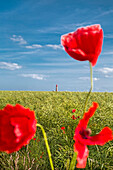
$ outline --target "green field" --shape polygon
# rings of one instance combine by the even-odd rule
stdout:
[[[87,93],[88,92],[41,92],[19,91],[0,91],[0,109],[2,109],[7,105],[5,104],[10,104],[15,105],[17,102],[25,107],[35,111],[37,122],[43,126],[46,132],[52,155],[52,157],[55,169],[58,170],[62,169],[65,170],[66,166],[67,159],[71,160],[73,153],[73,146],[74,142],[73,137],[75,128],[83,115],[83,109]],[[17,170],[26,170],[31,169],[36,170],[34,169],[41,170],[51,170],[48,157],[43,137],[41,130],[37,126],[36,140],[31,140],[29,144],[25,147],[24,147],[19,151],[15,153],[11,154],[7,154],[2,152],[0,154],[0,169],[3,170],[5,169],[8,170],[12,169]],[[91,106],[93,101],[98,102],[99,106],[94,115],[90,120],[88,126],[92,131],[92,135],[94,135],[100,131],[106,126],[108,126],[113,130],[113,93],[109,93],[105,92],[101,93],[97,92],[93,92],[90,96],[89,101],[87,105],[87,110]],[[93,170],[97,169],[98,170],[104,169],[113,170],[113,140],[102,146],[88,146],[89,152],[89,156],[87,161],[87,165],[85,169],[89,170]],[[72,110],[76,108],[75,117],[80,116],[80,118],[74,120],[70,117],[73,115]],[[65,131],[65,135],[61,129],[62,125],[66,128]]]

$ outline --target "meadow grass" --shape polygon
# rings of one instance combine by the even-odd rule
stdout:
[[[46,132],[52,155],[53,162],[54,164],[55,170],[65,170],[71,159],[73,155],[73,146],[74,142],[73,138],[75,129],[80,119],[82,118],[84,105],[87,94],[87,92],[42,92],[20,91],[0,91],[0,109],[2,109],[7,105],[5,104],[10,104],[14,105],[17,103],[22,105],[25,107],[35,111],[37,122],[43,126]],[[50,165],[41,129],[37,126],[36,136],[35,134],[36,140],[32,139],[28,145],[16,153],[8,154],[1,152],[0,155],[0,169],[2,170],[6,169],[7,170],[26,170],[31,169],[36,170],[34,169],[41,170],[51,170]],[[91,106],[93,101],[98,102],[99,106],[94,115],[90,120],[88,126],[92,131],[92,136],[99,132],[106,126],[108,126],[113,130],[113,93],[101,92],[102,93],[97,92],[93,92],[90,96],[89,101],[87,105],[86,110]],[[113,170],[113,140],[102,146],[88,146],[89,152],[89,156],[87,161],[86,170],[98,170],[104,169]],[[76,109],[76,112],[74,113],[75,117],[79,116],[81,117],[75,120],[71,118],[73,114],[71,109]],[[60,127],[65,127],[65,132],[64,134]]]

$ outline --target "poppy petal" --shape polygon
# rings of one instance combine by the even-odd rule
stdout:
[[[108,141],[113,140],[113,131],[108,127],[104,127],[99,134],[98,134],[94,136],[90,136],[89,139],[84,140],[83,138],[84,141],[84,144],[89,145],[101,145],[101,146],[108,142]]]
[[[61,127],[61,130],[64,130],[65,128],[66,127]]]
[[[86,54],[84,53],[85,52],[80,49],[73,49],[65,47],[65,51],[71,56],[73,57],[71,58],[73,58],[80,61],[85,61],[87,57],[87,61],[88,59],[88,58]],[[82,56],[82,57],[81,58],[81,56]]]
[[[76,167],[79,168],[85,168],[86,166],[87,159],[89,152],[87,146],[82,144],[78,141],[76,141],[74,145],[74,151],[77,152],[77,163]]]
[[[98,57],[100,54],[102,50],[103,38],[103,31],[100,25],[99,24],[95,24],[90,26],[79,28],[74,32],[69,33],[61,36],[61,43],[64,47],[65,51],[73,58],[77,60],[82,61],[89,60],[91,62],[92,66],[95,66],[97,61]]]
[[[84,113],[83,119],[87,121],[89,121],[89,120],[94,114],[98,106],[98,103],[94,102],[93,101],[93,106],[89,108],[88,112]]]
[[[0,151],[4,151],[8,153],[11,153],[17,151],[23,146],[29,143],[32,138],[35,134],[36,130],[36,124],[35,113],[29,109],[27,109],[22,106],[18,104],[15,105],[17,106],[8,105],[2,110],[0,110]]]
[[[76,129],[74,129],[78,131],[77,128],[80,130],[81,129],[86,129],[88,123],[90,118],[93,116],[98,106],[98,103],[94,102],[93,101],[93,106],[89,108],[88,112],[84,113],[83,119],[80,120],[78,125]]]
[[[73,113],[77,110],[75,109],[73,109],[72,112]]]

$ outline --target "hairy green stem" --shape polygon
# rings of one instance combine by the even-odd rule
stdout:
[[[45,143],[47,150],[48,154],[51,167],[52,170],[54,170],[54,168],[51,156],[50,148],[48,143],[46,134],[44,129],[42,125],[38,124],[35,125],[39,127],[40,127],[42,131],[45,141]]]
[[[85,113],[88,100],[91,92],[92,92],[93,88],[93,72],[91,62],[89,62],[90,68],[90,75],[91,87],[86,98],[85,105],[84,106],[83,113]]]
[[[75,168],[77,156],[77,152],[74,152],[70,165],[69,170],[74,170]]]

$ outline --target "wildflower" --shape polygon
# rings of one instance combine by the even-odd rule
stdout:
[[[75,109],[73,109],[72,112],[73,113],[77,110]]]
[[[87,129],[87,125],[89,120],[89,118],[91,118],[95,112],[96,108],[97,110],[98,104],[94,102],[93,101],[93,106],[89,108],[88,112],[84,113],[83,119],[80,120],[78,125],[76,129],[75,130],[74,138],[75,142],[74,147],[74,151],[77,152],[77,163],[76,167],[79,168],[85,168],[87,160],[88,155],[89,153],[88,149],[86,145],[101,145],[101,146],[105,144],[107,142],[111,140],[113,140],[113,134],[112,130],[108,127],[104,127],[99,134],[98,134],[94,136],[90,136],[91,132],[91,130],[89,129]]]
[[[84,61],[87,60],[91,62],[92,66],[95,66],[99,55],[100,55],[102,49],[103,39],[103,31],[100,25],[98,24],[93,25],[85,27],[79,28],[74,32],[70,32],[72,33],[66,34],[61,36],[61,43],[64,47],[65,51],[73,58],[80,61]]]
[[[75,115],[72,115],[71,119],[72,118],[74,121],[76,119]]]
[[[18,104],[15,105],[17,106],[13,106],[8,104],[3,110],[0,110],[0,151],[4,151],[8,153],[11,153],[17,151],[23,146],[24,146],[29,143],[29,142],[33,137],[36,131],[36,123],[35,114],[34,112],[29,110]]]
[[[66,127],[61,127],[61,130],[64,130],[65,128]]]
[[[75,117],[75,115],[71,115],[73,116],[71,117],[74,121],[75,120],[78,118],[81,118],[79,116]]]
[[[36,138],[33,138],[33,140],[36,140]]]
[[[65,134],[65,130],[64,132],[65,127],[61,127],[61,131],[62,129],[64,134]]]
[[[42,154],[40,157],[41,159],[44,153],[43,151]]]

